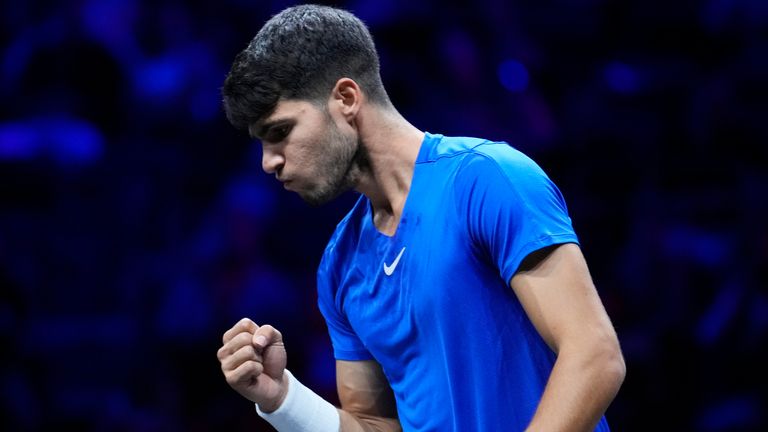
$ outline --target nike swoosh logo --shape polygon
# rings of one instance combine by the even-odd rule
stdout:
[[[392,264],[388,266],[386,263],[383,263],[384,271],[387,276],[388,276],[392,275],[400,260],[406,248],[404,247],[403,247]]]

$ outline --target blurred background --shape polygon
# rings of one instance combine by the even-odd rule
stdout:
[[[291,370],[308,385],[335,403],[334,362],[324,323],[316,307],[315,272],[326,240],[355,199],[354,192],[323,208],[310,208],[260,170],[260,145],[227,125],[218,92],[235,54],[245,47],[266,19],[295,2],[247,0],[75,0],[66,2],[6,1],[0,5],[0,341],[0,417],[2,430],[227,431],[269,430],[250,404],[227,386],[216,358],[223,332],[244,316],[279,327],[285,336]],[[379,47],[384,82],[396,107],[418,127],[429,132],[505,140],[533,157],[562,189],[597,286],[620,337],[628,366],[627,380],[607,416],[616,431],[678,430],[709,431],[767,430],[768,417],[768,216],[768,4],[765,0],[639,1],[580,0],[358,1],[323,2],[352,10],[368,24]]]

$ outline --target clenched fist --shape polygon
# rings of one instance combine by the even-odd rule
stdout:
[[[223,334],[223,345],[218,351],[217,356],[226,379],[230,386],[244,397],[256,403],[263,412],[270,412],[276,410],[284,399],[288,389],[288,383],[287,376],[284,372],[287,358],[281,333],[269,325],[259,326],[248,318],[244,318]]]

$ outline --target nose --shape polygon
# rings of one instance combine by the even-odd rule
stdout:
[[[261,150],[263,150],[262,159],[262,167],[264,171],[268,174],[272,174],[279,171],[281,169],[285,162],[283,155],[266,146]]]

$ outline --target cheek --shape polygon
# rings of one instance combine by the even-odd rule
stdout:
[[[298,144],[298,142],[291,146],[287,146],[285,151],[286,161],[286,167],[292,171],[299,171],[301,176],[307,176],[312,175],[316,169],[316,165],[320,162],[323,156],[322,152],[318,152],[318,143],[306,141]]]
[[[332,126],[326,123],[319,122],[303,129],[293,136],[285,149],[286,161],[286,165],[291,170],[301,171],[300,175],[311,181],[313,176],[317,176],[325,170],[325,166],[333,160],[334,146],[339,144],[335,142],[339,137],[335,135]]]

